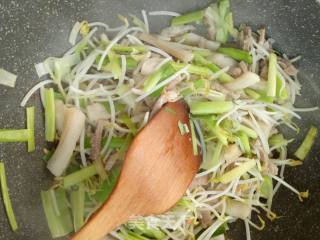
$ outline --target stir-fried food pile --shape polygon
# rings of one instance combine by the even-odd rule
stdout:
[[[109,196],[117,180],[126,151],[133,138],[165,103],[183,99],[190,107],[190,127],[184,123],[177,126],[182,134],[191,132],[194,155],[202,155],[202,163],[198,173],[182,199],[168,212],[159,216],[137,217],[112,232],[106,239],[142,240],[147,239],[196,239],[200,240],[223,239],[229,223],[240,219],[244,221],[248,240],[250,239],[250,227],[263,230],[266,217],[273,221],[278,215],[272,210],[273,198],[281,185],[292,190],[300,201],[308,197],[308,191],[299,191],[284,180],[285,166],[299,166],[308,154],[318,130],[312,126],[301,146],[297,150],[293,159],[287,156],[287,146],[294,139],[286,139],[279,129],[281,125],[298,133],[299,129],[293,120],[300,119],[298,111],[312,111],[318,108],[299,109],[293,106],[301,88],[294,63],[300,58],[291,59],[274,51],[272,47],[274,40],[267,38],[264,28],[255,32],[246,24],[235,29],[228,0],[221,0],[204,9],[183,15],[173,12],[162,11],[150,12],[142,11],[142,19],[132,15],[128,18],[118,15],[123,24],[115,29],[101,22],[77,22],[70,33],[69,42],[73,45],[61,58],[51,57],[35,66],[39,77],[47,76],[47,80],[40,81],[26,96],[22,103],[23,107],[32,94],[40,89],[42,102],[45,110],[46,140],[54,146],[44,150],[48,168],[55,177],[51,188],[41,193],[43,205],[52,237],[61,237],[79,229]],[[151,33],[148,18],[159,17],[171,18],[171,25],[157,34]],[[208,29],[207,35],[200,34],[204,28]],[[253,220],[252,216],[257,216],[258,222]]]

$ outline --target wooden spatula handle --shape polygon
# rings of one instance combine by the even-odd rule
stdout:
[[[75,240],[93,240],[102,239],[106,233],[110,232],[115,229],[120,225],[126,222],[130,216],[130,210],[123,204],[121,200],[113,198],[112,197],[105,203],[103,205],[100,210],[96,212],[86,224],[70,239]]]

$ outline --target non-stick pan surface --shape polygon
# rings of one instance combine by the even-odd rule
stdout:
[[[210,1],[206,0],[75,0],[0,0],[0,66],[19,75],[15,89],[0,87],[0,128],[23,128],[25,121],[25,110],[18,106],[26,91],[38,81],[33,65],[43,60],[47,57],[61,54],[70,47],[67,40],[69,32],[75,21],[80,20],[99,21],[106,22],[112,26],[118,26],[117,17],[118,12],[127,16],[130,12],[139,16],[141,8],[148,11],[161,10],[184,12],[207,6]],[[256,27],[266,26],[269,34],[277,41],[276,48],[293,56],[301,54],[303,58],[300,63],[300,78],[303,88],[297,106],[320,106],[320,4],[318,0],[232,0],[234,16],[236,23],[249,23]],[[35,153],[27,154],[25,144],[0,144],[0,159],[5,162],[12,201],[19,226],[18,231],[14,233],[10,230],[2,203],[0,205],[0,240],[51,240],[42,208],[40,198],[40,191],[47,188],[51,177],[44,164],[41,150],[44,146],[43,119],[38,95],[28,103],[36,106],[36,119],[37,149]],[[320,143],[318,138],[312,152],[301,167],[287,170],[285,175],[287,180],[301,191],[309,189],[311,197],[301,204],[296,196],[282,187],[274,202],[274,211],[282,217],[272,223],[268,222],[265,230],[261,232],[253,231],[251,239],[270,240],[274,239],[291,240],[313,240],[320,239]],[[303,136],[311,124],[320,126],[319,112],[301,114],[304,120],[297,122],[301,128],[299,136]],[[245,238],[244,227],[242,221],[231,226],[230,239],[240,240]],[[167,23],[166,17],[150,17],[152,30],[157,31]],[[296,139],[290,151],[292,153],[302,137]]]

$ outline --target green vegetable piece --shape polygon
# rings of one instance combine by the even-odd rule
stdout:
[[[143,45],[136,45],[126,46],[118,44],[114,44],[112,48],[113,51],[118,53],[121,54],[135,54],[145,52],[146,49],[145,48]]]
[[[243,150],[246,154],[250,154],[251,153],[250,142],[249,144],[249,139],[246,133],[242,131],[239,131],[239,137],[241,145],[241,146],[243,149]]]
[[[247,161],[227,172],[222,175],[216,179],[219,182],[224,183],[228,183],[236,179],[246,173],[256,165],[256,164],[255,160],[252,159]],[[214,179],[213,181],[215,181]]]
[[[12,231],[16,231],[18,228],[18,227],[13,210],[11,201],[9,196],[9,192],[7,184],[5,169],[4,163],[0,161],[0,184],[1,188],[2,196],[3,201],[7,216],[11,227]]]
[[[198,22],[202,21],[204,15],[204,11],[203,10],[199,10],[199,11],[190,12],[180,16],[174,17],[171,22],[171,26],[178,26],[191,23],[194,22]]]
[[[258,100],[259,101],[263,102],[272,103],[274,101],[274,97],[267,96],[267,92],[263,90],[257,90],[257,91],[260,95],[260,96]]]
[[[261,196],[267,199],[272,195],[273,191],[273,185],[272,178],[269,176],[264,176],[263,178],[264,180],[262,186],[261,184],[260,192]]]
[[[44,92],[45,100],[44,106],[45,110],[45,135],[46,141],[53,142],[55,138],[55,131],[56,133],[55,124],[55,109],[54,96],[54,92],[52,88],[45,88]]]
[[[206,170],[210,169],[218,164],[219,164],[220,159],[222,151],[224,145],[222,142],[218,141],[218,142],[215,146],[209,145],[207,145],[207,157],[206,157],[204,162],[202,162],[201,167],[201,168]]]
[[[196,136],[194,124],[192,120],[190,118],[189,122],[191,130],[192,143],[193,149],[193,154],[196,156],[198,156],[198,151],[197,138]]]
[[[216,73],[220,71],[221,70],[218,66],[213,63],[212,63],[203,57],[199,55],[195,55],[194,58],[194,62],[199,65],[207,67],[209,69],[214,73]],[[221,73],[218,78],[218,80],[222,83],[226,83],[234,81],[234,78],[228,74],[226,73]]]
[[[107,200],[107,199],[110,195],[117,181],[118,177],[120,173],[120,168],[118,167],[114,167],[109,173],[107,179],[104,180],[101,185],[98,191],[95,193],[94,198],[95,199],[99,202],[103,202]]]
[[[59,92],[54,92],[54,99],[56,100],[60,100],[64,102],[65,100],[64,96]]]
[[[197,80],[193,82],[192,83],[190,88],[187,88],[182,91],[181,92],[181,93],[184,97],[189,95],[195,92],[197,92],[198,89],[205,88],[206,84],[206,80],[202,79],[198,79],[200,80]]]
[[[278,71],[277,73],[276,82],[277,80],[276,87],[276,97],[280,99],[281,100],[285,100],[289,97],[288,96],[287,90],[285,86],[283,88],[282,84],[284,83],[285,85],[285,81],[281,81],[282,77],[279,73]],[[281,90],[282,88],[282,92]]]
[[[119,148],[124,144],[125,140],[125,138],[121,137],[112,137],[112,138],[109,144],[108,148],[110,148],[114,149]],[[101,146],[104,146],[106,143],[108,138],[106,137],[104,138],[103,138],[101,142]]]
[[[165,238],[166,234],[163,232],[158,228],[153,227],[149,227],[143,220],[132,220],[134,221],[129,221],[128,224],[127,224],[131,231],[132,231],[140,236],[147,237],[147,239],[151,239],[150,238],[154,239],[158,239],[160,240]]]
[[[276,81],[277,75],[277,57],[275,53],[271,53],[269,57],[269,63],[268,74],[267,91],[267,96],[271,97],[275,97],[276,95],[276,91],[277,79]]]
[[[154,88],[161,80],[163,76],[163,74],[170,65],[170,63],[166,63],[158,69],[154,71],[154,72],[150,74],[144,82],[143,84],[145,93],[146,92],[148,92]]]
[[[124,144],[122,145],[119,151],[120,156],[123,157],[124,157],[125,154],[129,147],[129,146],[131,143],[133,139],[133,135],[132,134],[128,134],[126,137]]]
[[[283,134],[275,134],[271,136],[268,141],[270,146],[274,147],[279,148],[283,146],[287,146],[288,143],[292,141],[290,140],[288,140],[284,138]]]
[[[117,234],[122,238],[120,239],[127,240],[150,240],[149,238],[145,237],[142,236],[129,230],[126,230],[126,234],[122,233]]]
[[[64,177],[63,176],[62,185],[65,188],[67,188],[82,182],[83,181],[92,177],[93,176],[98,174],[97,168],[95,164],[88,166],[81,169],[68,175]]]
[[[226,55],[238,61],[243,61],[249,64],[252,64],[252,57],[248,51],[240,50],[242,49],[230,48],[222,48],[222,47],[217,50],[218,52]]]
[[[226,43],[230,34],[235,38],[237,35],[237,31],[234,27],[232,14],[230,11],[230,4],[229,0],[220,0],[219,2],[211,5],[205,10],[205,15],[208,19],[206,20],[210,21],[214,21],[207,24],[213,25],[215,29],[216,35],[215,33],[215,40],[222,43]]]
[[[178,121],[178,127],[181,135],[184,135],[188,133],[189,131],[188,127],[187,127],[180,121]]]
[[[28,152],[31,152],[35,150],[35,135],[34,137],[35,132],[34,127],[35,123],[34,122],[35,108],[33,107],[28,107],[26,110],[27,117],[27,121],[28,139]]]
[[[294,154],[298,159],[303,160],[304,160],[310,151],[318,134],[318,130],[315,126],[311,126],[301,145],[299,147]]]
[[[220,235],[225,233],[226,231],[226,224],[221,225],[213,234],[212,237],[215,237],[220,236]]]
[[[257,100],[261,98],[261,95],[259,93],[252,89],[248,88],[244,89],[245,94],[255,100]]]
[[[109,51],[108,56],[109,56],[111,72],[112,72],[114,79],[119,79],[121,75],[121,63],[119,55],[115,54],[113,51]]]
[[[49,161],[49,160],[52,156],[54,152],[54,150],[48,151],[47,149],[47,151],[42,158],[45,162]]]
[[[239,130],[243,132],[249,137],[255,139],[257,138],[257,133],[252,129],[248,127],[241,124],[239,124]]]
[[[188,71],[189,73],[201,76],[202,77],[209,77],[214,74],[213,73],[209,68],[205,67],[203,67],[195,65],[189,64]],[[187,64],[183,63],[172,62],[171,64],[176,71],[178,71],[187,66]]]
[[[208,49],[200,48],[196,48],[196,49],[192,51],[194,55],[199,55],[203,57],[208,57],[212,55],[212,51],[211,51]]]
[[[17,130],[11,129],[1,129],[0,132],[0,142],[27,142],[29,138],[29,131],[26,129]]]
[[[138,64],[138,60],[137,62],[134,58],[127,56],[126,59],[126,66],[127,70],[132,70],[136,69],[136,68]]]
[[[228,140],[229,136],[228,132],[224,129],[216,125],[216,121],[213,116],[209,116],[208,119],[207,119],[202,118],[201,120],[205,125],[205,126],[208,130],[211,133],[224,145],[228,145]]]
[[[69,211],[68,202],[65,189],[59,188],[55,190],[51,189],[47,191],[42,191],[41,194],[42,203],[46,217],[49,229],[53,238],[63,237],[70,233],[74,230],[72,222],[71,212]]]
[[[166,79],[176,72],[176,71],[170,62],[169,62],[165,64],[158,69],[156,70],[148,76],[148,77],[144,82],[143,87],[144,85],[144,91],[147,92],[151,91],[158,83]]]
[[[73,219],[74,230],[77,231],[83,226],[85,218],[84,214],[85,198],[85,192],[84,185],[83,183],[79,183],[76,190],[72,190],[70,194],[71,207],[72,211]]]
[[[206,101],[204,102],[192,102],[190,105],[190,110],[192,114],[197,115],[213,114],[217,114],[226,112],[230,111],[233,107],[233,103],[230,101]]]
[[[135,123],[133,123],[131,119],[128,115],[128,114],[125,113],[123,114],[119,117],[120,121],[124,123],[129,129],[133,135],[136,135],[138,131],[137,127],[136,127]]]

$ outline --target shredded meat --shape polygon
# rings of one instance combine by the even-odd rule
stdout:
[[[258,44],[263,45],[265,42],[266,36],[266,32],[265,28],[261,28],[263,29],[259,29],[257,32],[259,33],[259,37]]]
[[[239,67],[235,67],[233,68],[229,68],[231,69],[227,72],[233,77],[236,78],[242,75],[242,73],[243,73],[241,68]]]
[[[105,167],[106,171],[110,171],[113,167],[119,158],[120,158],[118,153],[117,152],[113,154],[109,157],[108,158],[106,164],[105,162]]]
[[[241,69],[243,73],[249,72],[248,71],[248,66],[245,62],[241,61],[239,64],[239,66]]]
[[[240,31],[239,35],[240,45],[240,46],[243,50],[250,51],[252,47],[252,29],[250,27],[246,26]]]
[[[203,228],[206,228],[210,226],[213,222],[210,212],[211,211],[205,210],[201,210],[200,213],[201,216],[200,221]]]
[[[91,160],[94,161],[99,157],[100,153],[102,137],[103,132],[105,123],[105,121],[101,119],[97,121],[97,123],[95,133],[92,139],[91,156]]]
[[[189,189],[190,191],[200,186],[207,185],[209,180],[209,179],[208,175],[206,175],[201,177],[195,178],[194,178],[189,187]]]
[[[260,77],[263,79],[267,79],[268,77],[268,65],[266,60],[261,60],[260,63]]]
[[[298,71],[295,67],[289,60],[282,58],[278,58],[278,63],[284,70],[289,76],[296,76],[298,72]]]

